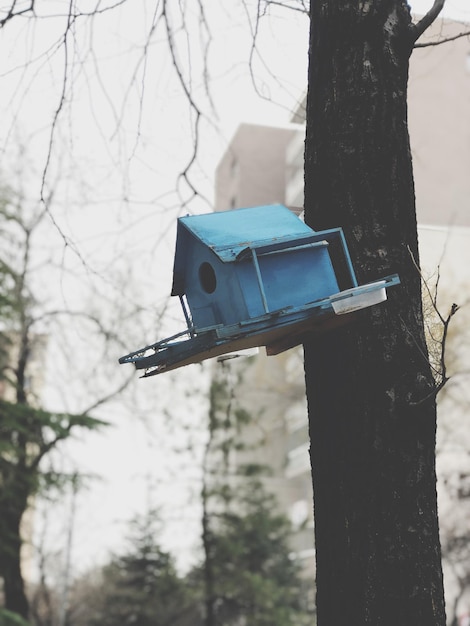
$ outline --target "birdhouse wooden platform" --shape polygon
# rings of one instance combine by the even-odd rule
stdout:
[[[322,332],[344,322],[351,312],[385,301],[387,288],[400,282],[397,274],[362,286],[358,285],[342,229],[336,228],[316,233],[283,205],[265,206],[178,218],[173,276],[172,295],[179,297],[187,327],[182,332],[144,347],[121,358],[119,363],[130,363],[145,371],[144,376],[150,376],[213,357],[248,348],[265,346],[268,354],[276,354],[301,343],[311,332]],[[334,245],[348,277],[347,289],[339,290],[336,271],[330,255],[330,245]]]

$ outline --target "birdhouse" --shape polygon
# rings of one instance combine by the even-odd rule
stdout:
[[[121,358],[120,363],[133,363],[148,376],[237,350],[265,345],[269,354],[274,354],[301,343],[309,332],[322,330],[334,324],[337,317],[386,300],[386,288],[399,282],[396,275],[363,286],[358,285],[343,233],[340,228],[315,232],[283,205],[272,205],[178,218],[173,276],[172,295],[179,296],[187,326],[181,333],[157,342]],[[330,253],[330,244],[334,245],[342,267],[346,268],[347,282],[346,289],[340,291],[336,271]]]
[[[180,218],[178,222],[172,294],[186,297],[194,325],[200,328],[220,324],[227,325],[251,319],[287,307],[298,307],[310,301],[320,299],[339,291],[328,250],[328,242],[324,240],[315,241],[310,228],[283,205],[274,205]]]

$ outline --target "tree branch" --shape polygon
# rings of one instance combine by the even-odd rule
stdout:
[[[17,0],[13,0],[11,4],[10,8],[4,18],[0,19],[0,29],[4,27],[7,22],[18,16],[23,15],[30,12],[34,13],[35,0],[31,0],[29,5],[23,9],[19,9],[15,11]]]
[[[433,6],[428,12],[418,23],[411,26],[412,37],[412,41],[415,42],[427,29],[436,19],[442,10],[444,6],[445,0],[435,0]]]
[[[441,334],[440,338],[435,338],[428,327],[428,331],[433,343],[439,345],[438,353],[435,359],[435,365],[430,358],[429,363],[434,375],[435,381],[435,387],[431,393],[423,399],[412,403],[412,405],[420,404],[437,395],[442,388],[446,385],[449,380],[447,373],[446,355],[447,339],[450,322],[461,306],[454,303],[451,306],[448,314],[444,317],[438,307],[437,299],[438,295],[438,286],[440,278],[440,271],[438,266],[437,278],[433,293],[410,249],[409,250],[413,265],[420,275],[423,287],[427,295],[432,308],[433,313],[437,316],[441,329]]]
[[[100,398],[86,408],[83,414],[88,414],[95,410],[100,406],[111,400],[120,394],[131,384],[134,379],[134,371],[132,371],[130,375],[116,388],[110,392],[106,395]]]
[[[309,9],[306,3],[302,0],[300,0],[299,5],[301,6],[294,6],[290,5],[278,0],[265,0],[266,5],[267,7],[272,6],[279,6],[279,7],[298,12],[308,15],[309,13]]]
[[[433,46],[437,46],[449,42],[465,37],[470,37],[470,29],[469,31],[463,32],[451,37],[447,37],[434,41],[426,43],[418,43],[414,45],[414,48],[423,48]]]
[[[198,196],[203,197],[198,191],[190,178],[190,172],[197,159],[199,151],[200,126],[203,119],[207,119],[198,105],[192,90],[191,75],[187,81],[184,76],[182,67],[178,59],[176,47],[167,0],[163,0],[161,15],[163,19],[171,59],[177,78],[189,105],[190,110],[193,115],[193,151],[184,169],[178,176],[178,184],[182,179],[186,183],[191,193],[191,197],[186,201],[182,199],[182,208],[186,206],[191,199]],[[201,18],[204,26],[209,35],[209,46],[210,38],[207,23],[203,14]],[[207,45],[204,54],[207,59]],[[200,8],[202,11],[202,5],[200,4]]]

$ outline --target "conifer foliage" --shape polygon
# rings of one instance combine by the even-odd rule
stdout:
[[[194,608],[189,601],[190,595],[182,580],[178,577],[172,556],[159,546],[157,525],[158,517],[151,511],[140,519],[134,520],[128,549],[124,554],[115,556],[103,569],[98,604],[95,612],[88,623],[92,626],[116,626],[120,625],[163,626],[191,624],[189,617],[193,612]]]
[[[23,541],[21,526],[23,516],[40,488],[62,481],[64,477],[45,469],[43,461],[58,444],[69,437],[76,428],[92,429],[104,423],[89,416],[50,412],[42,409],[34,386],[33,365],[41,362],[41,347],[44,337],[38,333],[36,323],[40,315],[40,307],[34,295],[31,267],[32,239],[44,213],[28,214],[22,208],[21,201],[9,190],[1,187],[0,192],[0,512],[0,577],[3,581],[5,609],[26,619],[29,611],[21,567],[21,552]]]

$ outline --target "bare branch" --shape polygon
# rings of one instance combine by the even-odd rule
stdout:
[[[58,105],[53,118],[50,131],[48,151],[42,177],[40,195],[40,199],[47,213],[49,214],[49,210],[44,197],[44,192],[46,181],[47,171],[48,173],[51,158],[55,132],[59,116],[63,108],[65,101],[68,82],[68,71],[69,67],[68,56],[68,38],[72,22],[72,14],[73,0],[69,0],[69,8],[66,29],[62,39],[62,43],[64,48],[64,67],[62,88]],[[53,220],[54,225],[57,227],[57,223]],[[64,237],[63,233],[59,230],[63,238]]]
[[[433,6],[423,18],[417,23],[411,26],[412,41],[415,42],[427,29],[436,19],[442,10],[445,4],[445,0],[435,0]]]
[[[275,102],[269,93],[263,93],[262,87],[259,86],[255,75],[255,60],[259,62],[264,70],[278,87],[285,91],[286,89],[279,78],[271,69],[270,62],[265,60],[258,46],[258,39],[260,35],[261,23],[262,18],[266,16],[270,6],[271,5],[293,10],[293,7],[281,1],[277,2],[272,2],[269,0],[258,0],[256,7],[256,16],[252,19],[251,12],[251,6],[246,0],[242,0],[242,4],[251,33],[251,42],[248,66],[251,80],[254,90],[258,97],[271,103]],[[284,109],[291,113],[291,109],[281,104],[277,103],[279,107]],[[299,9],[294,9],[302,13],[309,14],[308,10]],[[304,6],[303,1],[300,5]]]
[[[308,15],[309,13],[309,9],[306,3],[302,0],[299,1],[299,6],[293,6],[282,1],[270,0],[265,0],[266,6],[277,6],[286,9],[294,11]]]
[[[200,42],[203,50],[204,65],[203,66],[203,76],[205,91],[213,112],[216,114],[216,108],[213,101],[211,91],[209,87],[208,62],[209,50],[212,38],[203,2],[202,0],[198,0],[200,15],[200,26],[207,34],[207,42]]]
[[[440,268],[438,266],[437,275],[433,291],[428,282],[424,277],[421,270],[414,257],[410,249],[409,251],[413,264],[420,275],[423,287],[432,308],[432,312],[439,320],[440,329],[437,336],[434,336],[431,323],[426,321],[429,345],[429,337],[434,345],[438,349],[431,350],[428,360],[435,379],[436,386],[430,394],[423,399],[413,404],[420,404],[437,395],[442,388],[446,385],[449,380],[447,373],[446,355],[447,341],[450,322],[461,306],[454,303],[451,306],[447,316],[444,316],[439,309],[437,301],[438,293],[438,287],[440,279]]]
[[[434,295],[432,292],[428,282],[424,277],[422,272],[409,246],[408,245],[408,250],[413,264],[415,268],[419,274],[421,278],[423,286],[427,293],[435,311],[439,318],[442,323],[444,323],[444,319],[441,314],[437,307],[437,288],[439,283],[440,277],[440,269],[438,266],[436,282],[435,284]]]
[[[29,13],[34,13],[35,0],[31,0],[29,5],[25,8],[16,10],[17,0],[13,0],[9,10],[4,18],[0,19],[0,29],[7,25],[5,24],[14,18]]]
[[[116,341],[119,345],[120,341],[120,338],[118,333],[106,328],[98,317],[88,312],[63,309],[58,309],[56,310],[46,311],[31,321],[30,325],[42,322],[47,319],[51,319],[60,316],[81,318],[94,324],[97,328],[100,334],[107,340]]]
[[[446,350],[446,345],[448,332],[450,323],[452,318],[459,309],[459,305],[453,303],[443,325],[443,330],[441,342],[441,358],[440,362],[441,366],[441,389],[449,379],[447,375],[447,369],[445,356]]]
[[[445,43],[454,41],[461,38],[470,36],[470,30],[469,30],[450,37],[445,37],[441,39],[434,41],[426,43],[418,43],[414,45],[414,48],[422,48],[441,45]]]
[[[115,389],[108,394],[98,399],[94,403],[87,407],[83,413],[87,415],[109,401],[118,396],[135,380],[134,372],[132,371],[128,378],[121,384]]]
[[[174,37],[169,18],[167,0],[163,0],[162,17],[164,21],[171,59],[180,84],[187,99],[190,109],[194,116],[193,129],[194,135],[193,150],[189,160],[183,171],[178,175],[178,180],[184,180],[190,189],[192,194],[191,198],[201,195],[192,182],[189,177],[189,172],[196,161],[199,149],[199,143],[200,125],[203,115],[193,96],[191,86],[191,81],[186,81],[178,60],[175,47]],[[185,201],[182,208],[189,202]],[[205,25],[205,19],[203,15],[203,22]],[[207,48],[204,54],[207,55]]]

